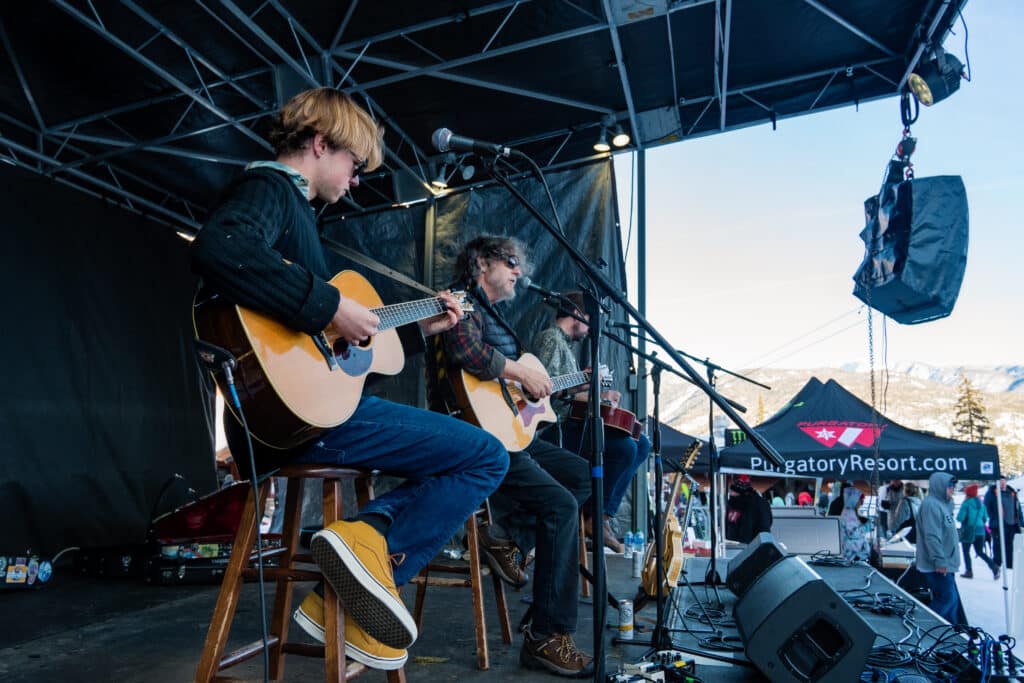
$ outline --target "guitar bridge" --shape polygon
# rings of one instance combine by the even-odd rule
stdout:
[[[327,363],[329,370],[333,371],[339,368],[338,362],[334,355],[333,348],[329,343],[324,333],[322,332],[311,336],[314,344],[324,357]]]

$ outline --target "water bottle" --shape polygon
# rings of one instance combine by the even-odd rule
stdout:
[[[632,572],[633,578],[640,578],[642,573],[645,557],[645,548],[644,535],[642,531],[636,531],[633,538],[634,543],[634,547],[632,559],[633,563]]]
[[[622,556],[626,559],[632,558],[634,551],[634,537],[632,531],[626,531],[623,541],[624,550]]]

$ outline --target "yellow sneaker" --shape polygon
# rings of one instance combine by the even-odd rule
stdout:
[[[407,660],[408,654],[406,650],[391,648],[372,638],[353,621],[345,612],[345,656],[375,669],[386,670],[394,670],[402,667]],[[320,584],[308,594],[292,615],[296,622],[311,638],[321,643],[325,642],[325,622],[323,596],[317,591],[322,589]]]
[[[345,605],[346,611],[370,637],[389,647],[400,649],[408,648],[418,636],[414,619],[401,600],[394,582],[390,559],[384,537],[368,524],[360,521],[336,521],[315,534],[311,542],[311,553],[324,576]]]

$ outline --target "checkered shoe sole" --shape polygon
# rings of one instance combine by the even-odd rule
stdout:
[[[331,585],[350,614],[371,637],[392,648],[407,649],[416,639],[418,634],[415,623],[404,604],[389,591],[363,564],[341,537],[327,528],[314,535],[311,544],[311,553],[325,578]]]

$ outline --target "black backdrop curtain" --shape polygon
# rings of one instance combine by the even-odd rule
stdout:
[[[533,280],[554,291],[567,291],[578,288],[580,274],[567,255],[538,221],[503,186],[489,185],[435,199],[432,207],[424,204],[332,222],[326,226],[323,235],[374,258],[430,287],[443,288],[452,282],[454,260],[464,244],[481,233],[515,236],[527,247]],[[569,240],[592,261],[604,260],[607,278],[625,291],[626,283],[611,161],[602,161],[545,175]],[[532,293],[520,293],[516,300],[504,306],[504,312],[528,348],[535,334],[552,322],[554,311]],[[396,400],[415,403],[421,399],[422,372],[419,358],[414,360],[416,371],[409,368],[398,377],[375,385],[373,391]],[[601,361],[613,369],[617,387],[624,390],[628,364],[627,354],[619,345],[604,342]],[[387,303],[425,295],[375,274],[367,274]],[[550,216],[550,205],[537,178],[518,177],[514,184],[546,215]],[[424,234],[433,234],[433,272],[424,277]],[[337,256],[336,266],[353,268],[365,273],[365,269]],[[624,407],[631,407],[628,395],[624,395]],[[621,312],[616,311],[616,320],[623,320]]]
[[[0,202],[5,239],[0,276],[6,322],[0,350],[6,365],[0,399],[0,555],[22,554],[29,548],[49,555],[69,545],[91,547],[142,540],[161,487],[176,472],[201,493],[214,487],[213,444],[199,374],[192,356],[190,305],[194,282],[186,256],[187,244],[171,230],[61,184],[0,164]],[[184,495],[172,488],[168,506]]]
[[[211,402],[193,355],[190,305],[195,283],[189,267],[187,244],[168,229],[61,184],[0,165],[0,198],[8,242],[0,275],[8,322],[0,347],[8,364],[0,414],[0,520],[0,554],[18,554],[30,548],[48,555],[68,546],[94,547],[142,540],[162,486],[177,472],[201,494],[215,487]],[[528,247],[534,280],[563,292],[575,288],[581,277],[551,237],[502,187],[489,185],[405,208],[339,220],[324,226],[324,235],[430,285],[440,287],[450,282],[453,258],[465,242],[483,232],[517,237]],[[592,260],[604,260],[609,279],[626,290],[611,163],[604,161],[547,175],[569,239]],[[534,294],[524,294],[506,310],[527,345],[554,315]],[[400,376],[377,384],[372,391],[400,401],[421,404],[423,393],[422,359],[416,357]],[[334,255],[335,269],[350,267],[366,274],[388,304],[423,295]],[[625,352],[607,343],[603,362],[611,366],[622,389],[628,366]],[[549,205],[536,178],[517,178],[516,185],[547,214]],[[424,275],[426,236],[432,236],[434,264],[430,277]],[[160,508],[182,502],[181,490],[173,490]]]

